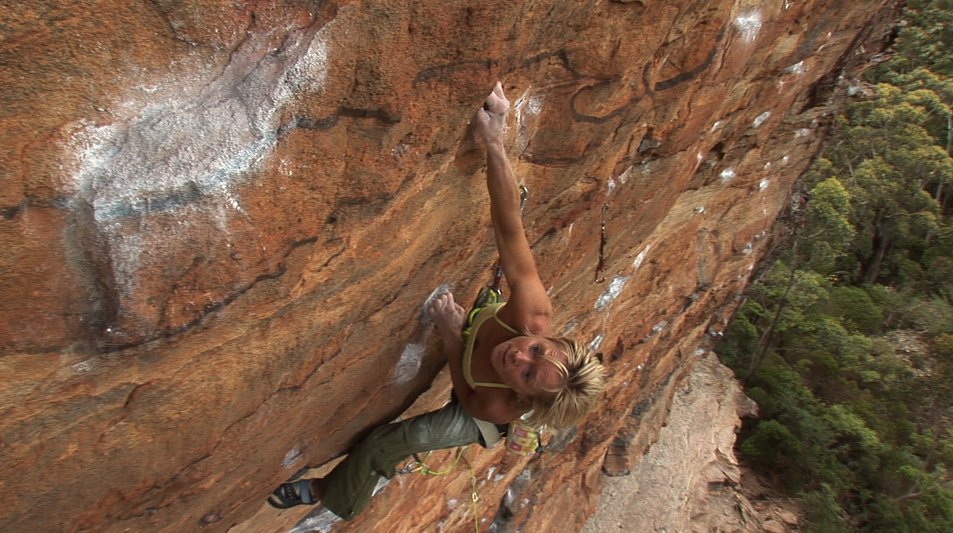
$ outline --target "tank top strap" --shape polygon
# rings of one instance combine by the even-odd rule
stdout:
[[[522,334],[514,328],[502,321],[498,316],[498,312],[502,305],[500,305],[494,309],[493,317],[496,322],[502,327],[508,331],[518,336]]]
[[[511,388],[503,383],[485,382],[479,382],[474,380],[471,372],[472,354],[479,329],[482,324],[492,317],[496,322],[509,331],[516,333],[514,329],[502,322],[496,315],[499,309],[505,305],[505,302],[490,304],[483,308],[477,311],[473,318],[471,325],[467,329],[469,330],[468,334],[464,335],[465,343],[465,347],[462,359],[462,368],[465,379],[472,389],[476,387],[507,388]]]

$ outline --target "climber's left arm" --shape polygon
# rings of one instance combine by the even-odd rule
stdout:
[[[516,178],[504,146],[503,135],[505,117],[509,109],[509,103],[503,92],[501,84],[497,83],[492,93],[487,97],[485,105],[478,111],[474,120],[477,134],[484,140],[487,152],[487,186],[490,198],[491,219],[503,269],[511,294],[506,306],[501,312],[501,318],[517,327],[539,334],[545,333],[550,326],[552,310],[550,301],[540,278],[532,252],[522,224],[519,190]]]

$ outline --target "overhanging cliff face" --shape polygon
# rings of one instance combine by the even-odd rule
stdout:
[[[508,136],[516,170],[532,192],[525,214],[527,230],[563,330],[603,353],[612,375],[604,406],[576,430],[556,435],[542,462],[517,461],[496,449],[471,456],[481,519],[532,531],[566,530],[582,523],[598,491],[598,474],[610,444],[615,461],[634,461],[663,420],[672,378],[725,322],[768,240],[769,227],[821,142],[837,77],[883,47],[896,1],[576,2],[307,2],[280,2],[104,2],[91,11],[70,2],[20,2],[0,13],[0,121],[3,129],[0,256],[0,469],[0,529],[7,531],[94,530],[100,531],[281,530],[307,511],[273,512],[261,504],[272,487],[301,469],[332,460],[367,428],[397,416],[429,386],[417,409],[436,407],[449,392],[435,336],[420,309],[430,293],[447,285],[468,302],[485,279],[495,256],[482,177],[482,151],[468,132],[469,118],[498,78],[515,106]],[[399,477],[348,530],[402,531],[472,528],[469,471],[439,478]]]

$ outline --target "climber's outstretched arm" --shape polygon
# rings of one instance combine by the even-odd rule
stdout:
[[[502,265],[511,293],[502,317],[511,319],[514,326],[525,328],[531,333],[539,334],[548,332],[551,319],[551,304],[539,276],[533,255],[522,225],[518,184],[505,150],[503,139],[503,131],[509,103],[504,94],[501,84],[497,83],[492,93],[487,97],[485,105],[478,111],[474,121],[477,135],[484,140],[487,151],[487,185],[490,197],[491,218]]]

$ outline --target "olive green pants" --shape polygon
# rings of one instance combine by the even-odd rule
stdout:
[[[332,470],[320,483],[320,498],[323,505],[335,514],[345,519],[351,519],[363,510],[369,502],[380,477],[392,478],[398,464],[415,453],[462,446],[480,442],[481,433],[473,418],[465,413],[455,399],[441,409],[412,418],[378,427],[353,448],[347,457]]]

